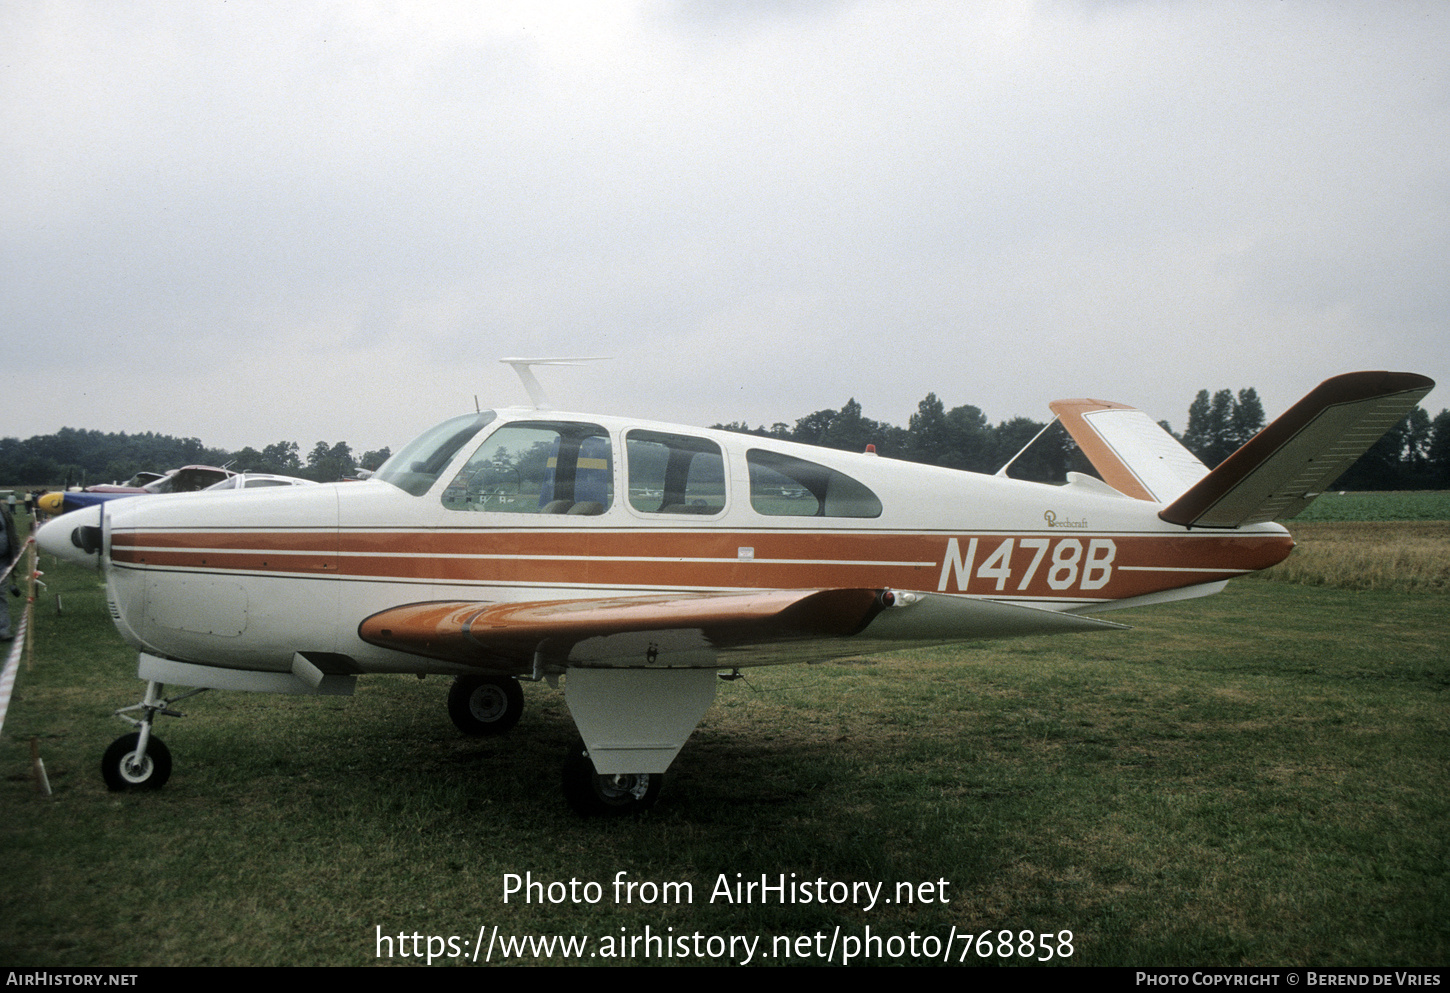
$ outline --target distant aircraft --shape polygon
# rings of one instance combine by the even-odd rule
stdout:
[[[251,472],[238,472],[225,479],[208,485],[204,489],[210,491],[253,489],[282,486],[307,486],[318,485],[315,481],[293,476]]]
[[[300,693],[349,694],[359,674],[452,674],[449,716],[468,735],[500,734],[517,723],[524,703],[519,680],[565,682],[565,698],[582,740],[567,757],[562,787],[580,813],[627,813],[655,801],[663,775],[713,700],[719,670],[860,654],[900,645],[1119,628],[1098,613],[1211,594],[1232,578],[1284,560],[1294,541],[1276,522],[1304,508],[1432,388],[1432,380],[1411,373],[1357,372],[1328,379],[1212,472],[1141,411],[1099,400],[1062,400],[1050,405],[1102,478],[1073,473],[1062,486],[970,473],[726,432],[548,408],[521,359],[535,407],[468,412],[424,432],[364,482],[124,501],[79,510],[47,523],[37,535],[42,550],[103,572],[111,615],[125,640],[138,649],[144,700],[117,713],[138,729],[112,743],[102,769],[112,789],[160,787],[171,771],[171,757],[151,728],[178,700],[207,688]],[[165,699],[164,683],[197,689]]]
[[[152,473],[140,473],[129,484],[99,484],[80,491],[58,491],[46,494],[39,499],[38,506],[46,515],[64,513],[124,497],[152,494],[192,492],[210,487],[235,475],[231,470],[209,466],[189,465],[160,474]],[[146,482],[134,485],[144,478]]]

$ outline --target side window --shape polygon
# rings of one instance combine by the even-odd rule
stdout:
[[[834,469],[794,457],[752,448],[746,453],[751,485],[751,503],[754,510],[766,516],[805,516],[851,518],[876,518],[882,513],[882,503],[871,490],[856,480]]]
[[[613,489],[611,444],[607,432],[597,425],[561,422],[523,422],[504,425],[486,439],[442,493],[443,506],[449,510],[585,516],[602,514],[612,505]]]
[[[716,515],[725,507],[725,479],[723,457],[720,448],[711,441],[695,437],[640,430],[634,430],[626,434],[629,503],[635,509],[644,513]]]

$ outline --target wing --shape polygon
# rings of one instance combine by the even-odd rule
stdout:
[[[969,597],[922,593],[899,594],[877,589],[799,589],[635,596],[514,603],[444,601],[404,605],[372,615],[359,625],[359,636],[368,643],[407,653],[472,665],[487,665],[503,659],[526,663],[542,650],[551,660],[594,666],[718,667],[718,654],[732,655],[731,665],[814,659],[879,650],[902,640],[949,642],[1040,633],[1122,628],[1114,623],[1057,611]],[[756,648],[796,643],[793,652],[756,652]]]

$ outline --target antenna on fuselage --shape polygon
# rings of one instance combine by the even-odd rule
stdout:
[[[1051,428],[1059,422],[1059,417],[1055,418],[1041,429],[998,470],[993,474],[999,477],[1008,478],[1008,471],[1013,464],[1042,438]]]
[[[547,409],[551,406],[542,387],[529,368],[536,365],[565,366],[581,364],[586,362],[607,360],[611,357],[569,357],[567,358],[504,358],[499,361],[512,367],[521,380],[533,403],[535,409]]]

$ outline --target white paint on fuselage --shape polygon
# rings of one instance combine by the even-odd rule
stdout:
[[[1185,535],[1184,529],[1157,519],[1160,505],[1124,497],[1096,482],[1057,486],[977,474],[730,433],[633,420],[535,410],[502,410],[496,420],[458,452],[427,493],[415,497],[381,480],[295,488],[156,496],[105,504],[106,572],[116,624],[125,639],[143,652],[190,662],[278,672],[289,671],[295,652],[337,652],[354,658],[365,671],[458,672],[464,668],[376,647],[359,640],[356,625],[371,614],[403,604],[437,600],[522,601],[618,596],[622,588],[582,582],[534,586],[295,573],[201,567],[177,569],[109,562],[115,537],[184,532],[284,533],[336,539],[338,532],[476,533],[493,529],[577,532],[664,529],[674,532],[940,534],[945,556],[950,535],[991,533],[1050,536]],[[583,421],[603,427],[611,436],[615,498],[607,511],[596,516],[528,515],[448,509],[441,496],[465,461],[498,429],[518,421]],[[722,450],[727,490],[724,512],[710,517],[642,513],[627,498],[625,433],[633,428],[708,438]],[[764,517],[751,507],[748,448],[784,453],[841,471],[870,488],[882,502],[882,514],[870,519]],[[944,558],[924,567],[922,589],[936,590]],[[678,587],[638,584],[623,592],[667,591]],[[1245,532],[1283,535],[1278,525],[1263,525]],[[771,563],[754,561],[753,556],[739,556],[750,568],[770,569]]]

